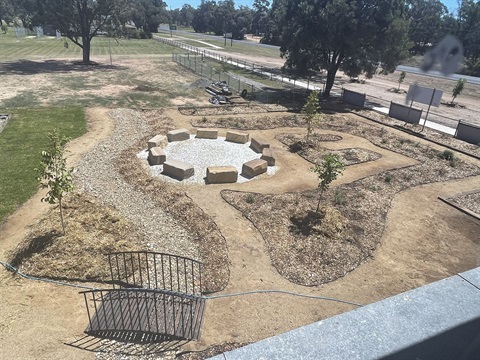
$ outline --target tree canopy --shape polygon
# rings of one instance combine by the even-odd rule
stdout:
[[[398,63],[407,55],[408,45],[407,31],[408,23],[405,18],[406,9],[402,0],[380,0],[375,2],[364,0],[280,0],[274,2],[277,23],[282,30],[280,38],[282,55],[286,58],[285,68],[295,74],[303,76],[322,69],[327,70],[327,81],[324,95],[328,97],[332,87],[336,72],[340,69],[344,70],[351,76],[358,76],[361,72],[365,72],[371,77],[375,71],[377,64],[381,63],[384,71],[393,72]]]

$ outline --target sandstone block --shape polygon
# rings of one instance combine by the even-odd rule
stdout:
[[[149,148],[148,161],[150,165],[159,165],[163,164],[166,160],[166,155],[164,151],[161,147],[154,147],[150,149]]]
[[[179,180],[183,180],[188,178],[194,175],[194,169],[193,165],[189,164],[176,160],[171,159],[163,163],[163,174],[174,178]]]
[[[148,149],[150,149],[155,147],[159,147],[164,140],[165,140],[165,136],[161,135],[156,135],[156,136],[149,140],[148,141]]]
[[[266,161],[267,161],[268,166],[275,166],[276,158],[275,154],[272,148],[264,148],[262,152],[261,160],[262,159]]]
[[[243,164],[242,169],[242,175],[243,175],[248,178],[252,178],[256,176],[266,172],[268,166],[267,161],[260,159],[255,159],[250,161]]]
[[[167,134],[167,136],[168,142],[181,141],[187,140],[190,139],[190,135],[188,130],[186,129],[174,129],[176,130],[169,131]]]
[[[270,144],[266,141],[265,140],[258,137],[252,137],[250,147],[253,150],[258,153],[262,153],[263,149],[271,147],[270,146]]]
[[[196,136],[196,138],[213,139],[217,139],[218,137],[218,130],[214,129],[205,129],[201,128],[203,129],[197,129]]]
[[[244,144],[248,142],[249,140],[249,135],[250,134],[246,133],[231,131],[227,131],[226,136],[226,141],[227,141]]]
[[[216,166],[212,167],[207,167],[207,183],[213,184],[222,183],[233,183],[237,182],[238,177],[238,173],[237,169],[233,166]]]

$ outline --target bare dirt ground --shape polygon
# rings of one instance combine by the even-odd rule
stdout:
[[[308,287],[292,283],[278,273],[272,263],[264,236],[243,214],[223,200],[220,192],[225,189],[264,194],[280,195],[289,192],[308,191],[316,188],[318,183],[314,173],[309,171],[311,163],[290,151],[276,138],[283,134],[306,134],[303,127],[283,127],[274,129],[250,130],[251,135],[258,135],[270,142],[277,153],[279,170],[274,176],[240,184],[218,185],[195,185],[184,188],[189,197],[214,220],[227,242],[230,265],[229,285],[221,292],[226,294],[259,289],[275,289],[336,298],[366,304],[373,302],[480,265],[479,222],[438,200],[438,196],[446,197],[480,188],[480,176],[432,183],[402,190],[394,196],[384,222],[385,227],[375,251],[358,267],[337,280],[318,286]],[[20,279],[0,269],[0,320],[0,358],[37,359],[94,358],[96,354],[64,345],[81,338],[87,322],[83,300],[78,294],[78,289]],[[225,343],[246,343],[255,341],[355,308],[349,305],[277,294],[257,294],[208,301],[201,341],[183,346],[183,351],[196,351]],[[333,184],[335,188],[371,175],[418,163],[415,159],[373,144],[360,136],[329,130],[322,130],[318,132],[343,137],[328,147],[339,150],[356,146],[381,155],[378,160],[349,166],[342,177]],[[37,194],[8,219],[0,230],[0,259],[5,259],[7,254],[24,238],[32,226],[45,215],[48,207],[39,201],[41,194]],[[69,145],[72,165],[97,143],[109,135],[113,124],[106,109],[96,108],[88,110],[90,132]],[[177,127],[193,129],[192,122],[199,119],[180,113],[174,107],[166,112]],[[388,131],[441,152],[444,148],[393,129]],[[458,155],[464,161],[480,167],[480,161]],[[352,115],[358,121],[373,125]],[[232,115],[241,119],[248,115]]]

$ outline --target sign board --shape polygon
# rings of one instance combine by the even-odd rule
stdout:
[[[177,30],[177,25],[170,25],[170,28],[168,29],[173,30]]]
[[[225,37],[228,38],[232,38],[233,37],[233,33],[225,33]]]
[[[432,105],[436,107],[440,106],[441,99],[443,95],[443,91],[420,86],[416,84],[412,84],[414,85],[410,85],[407,95],[407,102],[412,100],[416,102],[422,103],[428,105]]]

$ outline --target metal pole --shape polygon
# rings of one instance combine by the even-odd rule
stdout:
[[[433,101],[436,90],[435,88],[432,94],[428,109],[427,108],[427,112],[426,114],[424,123],[422,129],[422,133],[426,124],[427,119],[431,105]]]

